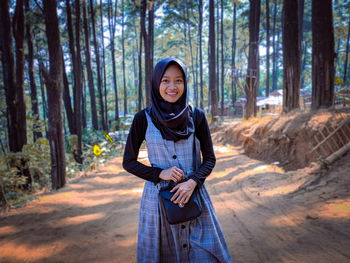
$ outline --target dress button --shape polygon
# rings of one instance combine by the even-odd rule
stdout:
[[[182,229],[186,229],[184,228],[187,226],[183,225],[181,227]]]
[[[187,246],[187,244],[183,244],[183,248],[186,248]]]
[[[175,155],[172,156],[174,160],[175,159],[178,157]]]

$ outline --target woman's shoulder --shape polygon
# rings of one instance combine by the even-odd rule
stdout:
[[[202,123],[202,121],[206,119],[205,112],[203,109],[196,107],[194,108],[196,116],[196,121],[197,125],[201,123]]]

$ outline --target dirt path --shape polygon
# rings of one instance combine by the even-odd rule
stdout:
[[[350,262],[350,155],[340,161],[341,168],[332,167],[326,175],[320,176],[314,172],[315,167],[287,173],[275,165],[268,164],[248,158],[237,148],[216,147],[217,165],[206,183],[226,237],[230,252],[234,262],[338,262]],[[143,181],[123,171],[121,167],[121,158],[117,158],[87,176],[76,180],[57,192],[43,195],[21,208],[0,217],[0,262],[136,262],[136,244],[139,202],[142,194]]]

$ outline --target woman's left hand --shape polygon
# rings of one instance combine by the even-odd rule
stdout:
[[[170,192],[175,192],[175,193],[171,199],[170,201],[171,201],[176,204],[179,203],[181,203],[186,204],[189,200],[197,184],[193,179],[189,179],[188,181],[181,183],[175,186]]]

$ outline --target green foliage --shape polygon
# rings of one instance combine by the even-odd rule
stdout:
[[[40,138],[34,143],[26,144],[21,152],[14,153],[12,152],[7,152],[2,156],[0,158],[0,186],[1,190],[0,195],[0,206],[2,207],[6,206],[15,208],[22,205],[30,197],[30,193],[40,190],[46,189],[50,189],[51,182],[50,181],[50,151],[48,142],[45,138]],[[24,186],[27,184],[27,179],[22,173],[28,168],[33,183],[26,190]]]

